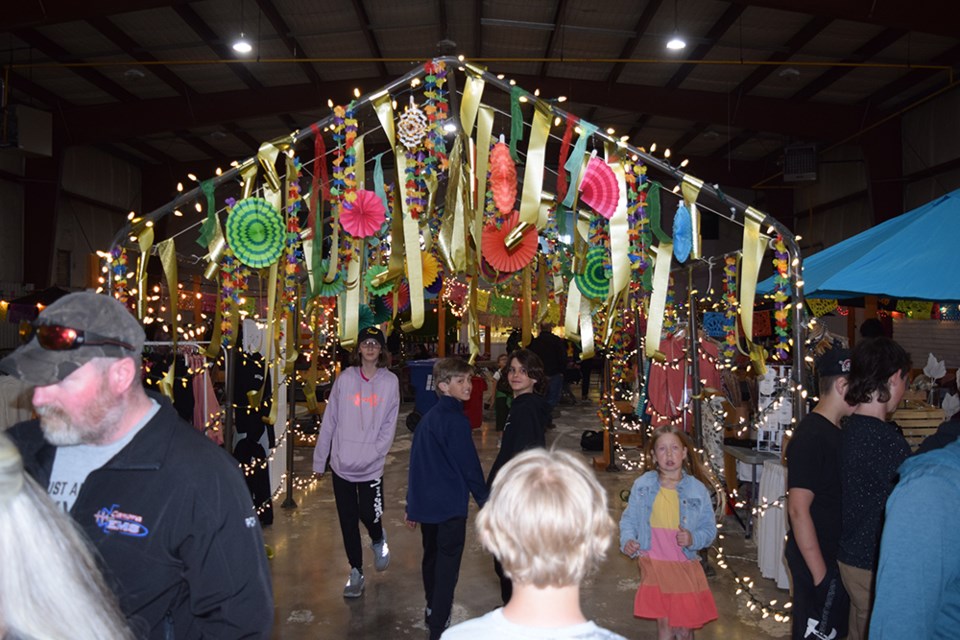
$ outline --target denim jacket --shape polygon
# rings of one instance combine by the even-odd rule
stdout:
[[[692,545],[683,548],[684,555],[691,560],[697,558],[697,551],[710,545],[716,537],[716,524],[713,507],[706,487],[699,481],[684,471],[681,479],[676,488],[680,505],[680,526],[692,533]],[[622,552],[625,544],[632,539],[637,541],[644,552],[651,548],[651,531],[650,520],[653,504],[660,487],[658,471],[649,471],[638,478],[632,486],[628,504],[622,515],[620,522],[620,548]]]

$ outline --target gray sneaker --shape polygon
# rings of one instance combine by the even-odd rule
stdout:
[[[375,569],[379,572],[386,570],[390,562],[390,553],[385,532],[383,539],[378,542],[373,542],[371,546],[374,554],[374,563]]]
[[[343,591],[343,596],[347,598],[356,598],[362,595],[364,588],[364,577],[357,568],[353,568],[350,573],[348,580]]]

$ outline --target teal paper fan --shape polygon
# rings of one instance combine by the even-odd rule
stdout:
[[[601,300],[606,298],[609,292],[609,273],[605,267],[606,257],[606,248],[595,245],[588,250],[586,258],[586,263],[583,273],[575,276],[576,285],[583,295],[594,300]]]

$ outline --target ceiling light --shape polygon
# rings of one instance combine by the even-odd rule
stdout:
[[[242,32],[239,39],[235,41],[232,45],[233,50],[241,54],[246,54],[251,52],[253,48],[249,41],[245,37]]]
[[[444,131],[449,132],[453,132],[457,131],[457,125],[451,122],[447,122],[443,127]]]
[[[686,43],[682,37],[680,36],[679,32],[675,32],[671,38],[666,44],[667,49],[676,51],[684,49],[686,47]]]

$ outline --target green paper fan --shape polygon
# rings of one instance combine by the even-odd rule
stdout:
[[[587,250],[586,263],[583,273],[575,275],[575,281],[578,288],[584,296],[597,300],[605,299],[609,292],[609,276],[605,268],[606,254],[606,249],[597,245]]]
[[[360,304],[358,318],[358,330],[362,331],[368,327],[376,325],[375,315],[372,309],[367,304]]]
[[[325,282],[324,279],[329,267],[329,259],[324,259],[321,263],[320,272],[315,275],[316,289],[316,295],[323,297],[333,297],[345,290],[345,284],[346,274],[342,269],[337,272],[332,282]]]
[[[235,204],[227,218],[226,227],[226,239],[238,260],[247,266],[259,269],[275,263],[279,258],[284,248],[285,232],[284,221],[275,207],[264,199],[251,197],[243,199]]]
[[[370,307],[373,312],[373,318],[374,324],[380,324],[389,321],[392,316],[391,310],[382,297],[371,297],[370,302]]]
[[[372,283],[374,278],[389,269],[385,266],[379,265],[369,266],[364,278],[367,291],[372,295],[377,296],[385,295],[394,289],[396,282],[392,280],[384,283],[378,287],[374,287]]]

